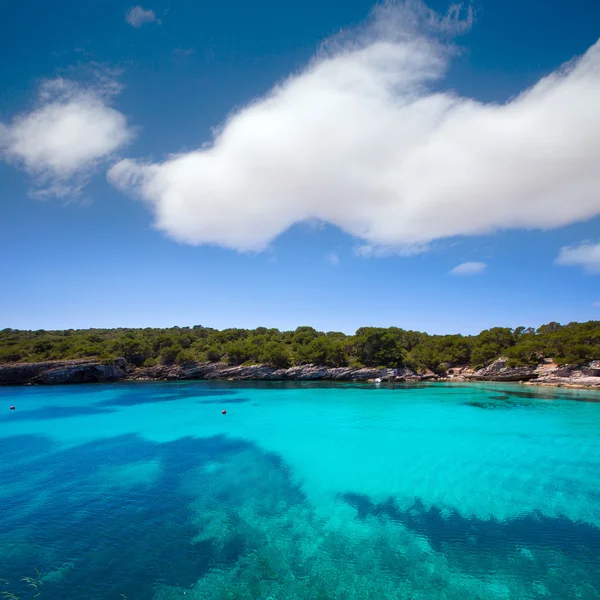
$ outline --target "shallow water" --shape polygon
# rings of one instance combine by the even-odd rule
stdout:
[[[500,384],[394,386],[178,382],[174,383],[133,383],[46,387],[0,388],[0,590],[21,598],[89,600],[260,599],[400,599],[407,600],[498,599],[600,600],[600,393]]]

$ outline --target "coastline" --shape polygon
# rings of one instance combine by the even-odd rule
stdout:
[[[553,382],[523,382],[522,385],[536,386],[539,387],[550,387],[559,388],[576,389],[596,391],[600,391],[600,381],[596,383],[596,382],[590,385],[564,382],[557,381]]]
[[[448,374],[441,376],[431,372],[417,373],[407,368],[328,367],[309,364],[283,368],[262,364],[231,366],[225,363],[191,362],[180,365],[158,365],[150,367],[139,367],[122,358],[109,361],[78,359],[74,360],[31,363],[0,363],[0,385],[50,385],[126,381],[188,381],[192,380],[235,381],[314,381],[348,382],[417,383],[426,382],[457,383],[493,382],[516,383],[533,386],[559,387],[600,391],[600,360],[581,366],[557,365],[550,362],[524,367],[509,367],[505,358],[500,358],[482,369],[474,370],[468,367],[456,367],[448,369]]]

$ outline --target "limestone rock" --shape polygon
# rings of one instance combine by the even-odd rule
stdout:
[[[99,364],[91,363],[47,370],[42,372],[34,381],[46,384],[59,384],[82,383],[116,381],[125,377],[125,371],[114,364]]]
[[[539,375],[536,371],[536,366],[508,367],[508,358],[504,357],[500,357],[491,364],[476,371],[470,377],[470,379],[480,380],[501,381],[509,382],[528,381],[533,379],[537,379]]]
[[[174,366],[159,365],[152,367],[136,370],[132,377],[139,379],[158,379],[253,380],[286,381],[310,381],[323,380],[346,381],[364,381],[373,380],[378,378],[384,381],[390,381],[408,379],[419,379],[418,375],[405,368],[401,373],[393,369],[385,369],[346,367],[331,368],[309,364],[284,368],[280,368],[262,364],[252,365],[230,366],[225,363],[189,363],[184,365]]]
[[[568,365],[558,365],[547,359],[535,366],[509,367],[507,358],[501,357],[486,367],[475,371],[467,366],[454,366],[449,368],[446,377],[442,378],[430,371],[417,374],[408,368],[388,369],[349,367],[327,367],[310,364],[281,368],[262,364],[233,366],[223,363],[197,362],[193,361],[180,365],[157,365],[150,367],[138,367],[123,358],[118,358],[108,363],[91,360],[50,361],[35,363],[12,363],[0,364],[0,385],[39,384],[59,384],[113,381],[125,379],[144,380],[245,380],[268,381],[370,381],[378,379],[385,382],[416,382],[428,380],[459,381],[510,381],[534,384],[560,385],[577,387],[600,388],[600,361],[593,361],[584,366]]]
[[[582,371],[586,376],[600,377],[600,360],[596,360],[598,361],[593,361],[583,368]]]
[[[108,364],[85,360],[51,361],[35,363],[11,363],[0,365],[0,385],[11,385],[33,383],[56,384],[114,381],[125,378],[127,364],[124,359],[117,359]]]

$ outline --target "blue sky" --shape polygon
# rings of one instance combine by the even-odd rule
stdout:
[[[592,0],[565,2],[479,2],[463,6],[456,18],[446,18],[448,3],[429,2],[436,17],[416,2],[375,7],[369,1],[282,3],[204,3],[174,0],[139,5],[114,1],[10,3],[0,27],[0,81],[0,164],[3,267],[0,326],[26,329],[188,325],[292,328],[307,323],[320,329],[352,332],[361,325],[394,326],[438,333],[474,333],[493,325],[513,326],[600,319],[600,109],[600,50],[591,49],[600,37],[600,4]],[[546,86],[519,97],[549,75]]]

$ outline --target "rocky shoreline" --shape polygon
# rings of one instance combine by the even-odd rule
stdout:
[[[479,381],[518,382],[527,385],[544,385],[558,387],[568,387],[586,389],[600,389],[600,360],[593,361],[585,365],[559,365],[549,360],[542,362],[537,365],[518,367],[509,367],[507,358],[501,357],[486,367],[478,370],[473,370],[467,367],[450,368],[448,376],[439,379],[445,381]]]
[[[548,360],[535,366],[509,367],[507,358],[499,358],[488,366],[475,371],[469,367],[451,367],[445,376],[438,376],[432,372],[416,373],[408,369],[388,369],[345,367],[330,368],[313,365],[303,365],[286,368],[279,368],[267,365],[253,365],[231,366],[225,363],[193,362],[181,365],[158,365],[150,367],[137,367],[123,358],[118,358],[112,361],[77,360],[30,363],[0,363],[0,385],[16,385],[35,384],[48,385],[99,382],[158,380],[174,381],[181,380],[236,380],[277,381],[345,381],[366,382],[371,381],[416,383],[426,381],[464,382],[481,381],[518,382],[530,385],[544,385],[596,389],[600,390],[600,361],[595,361],[583,366],[557,365]]]

